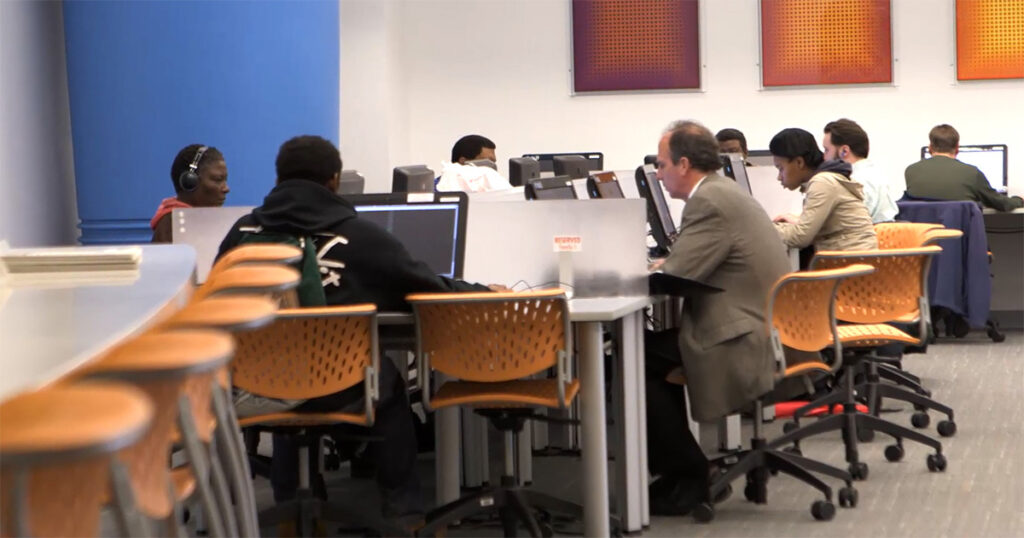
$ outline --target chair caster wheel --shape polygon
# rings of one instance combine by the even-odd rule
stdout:
[[[799,428],[799,424],[793,421],[783,423],[783,434],[787,434],[792,432]]]
[[[839,506],[846,508],[853,508],[857,506],[859,494],[857,490],[851,486],[840,488],[838,494]]]
[[[756,490],[756,486],[752,483],[748,482],[744,489],[744,496],[746,500],[752,502],[756,502],[757,494]]]
[[[911,424],[916,428],[926,428],[930,423],[930,419],[929,415],[925,412],[919,412],[914,413],[911,417]]]
[[[811,507],[812,516],[817,520],[822,521],[827,521],[833,519],[835,512],[835,507],[833,503],[829,501],[823,501],[819,500],[814,502]]]
[[[886,459],[891,462],[897,462],[902,460],[905,453],[904,449],[900,444],[896,444],[886,446],[884,453]]]
[[[937,426],[937,430],[941,437],[950,437],[956,434],[957,428],[956,423],[950,420],[943,420],[938,422]]]
[[[928,455],[926,462],[929,471],[936,472],[941,472],[945,470],[947,466],[947,461],[944,455],[940,453],[936,454]]]
[[[856,436],[859,442],[867,443],[873,441],[875,434],[874,430],[863,428],[857,430]]]
[[[725,501],[732,496],[733,490],[731,484],[726,484],[724,488],[717,493],[711,500],[711,504],[719,504]]]
[[[700,523],[709,523],[714,519],[715,515],[714,508],[708,503],[701,503],[694,508],[692,513],[695,520]]]
[[[851,475],[854,480],[864,480],[868,477],[869,471],[868,465],[864,462],[856,462],[849,465],[849,471]]]

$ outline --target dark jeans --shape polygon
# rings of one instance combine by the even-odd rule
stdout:
[[[376,478],[383,502],[382,510],[385,516],[396,516],[423,512],[423,506],[418,475],[416,471],[417,444],[413,414],[408,401],[406,384],[391,360],[383,356],[380,361],[380,399],[377,404],[374,425],[367,430],[368,435],[382,438],[384,440],[370,442],[369,453],[376,463]],[[273,438],[273,451],[271,481],[275,501],[280,502],[294,498],[298,487],[298,460],[299,442],[294,436],[274,433]],[[297,408],[297,412],[320,412],[349,411],[363,401],[363,387],[359,385],[337,393],[306,401]]]
[[[651,474],[670,476],[706,483],[709,465],[697,439],[691,433],[687,424],[684,388],[667,382],[665,378],[668,373],[682,364],[678,344],[678,328],[657,332],[645,331],[646,408],[648,443],[648,464]]]

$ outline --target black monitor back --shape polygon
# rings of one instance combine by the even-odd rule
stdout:
[[[468,196],[461,192],[432,193],[432,198],[426,200],[424,195],[411,196],[407,193],[353,195],[345,197],[355,208],[360,218],[373,222],[393,234],[405,247],[413,259],[423,261],[438,275],[454,278],[462,278],[464,260]]]
[[[774,166],[773,156],[769,150],[749,150],[747,160],[750,164],[761,166]]]
[[[522,186],[532,180],[540,177],[541,167],[540,163],[536,158],[528,157],[509,158],[509,180],[512,186]]]
[[[578,199],[571,179],[567,176],[555,176],[546,178],[539,178],[526,183],[524,187],[524,192],[526,200]]]
[[[656,175],[656,171],[653,165],[646,165],[636,168],[635,177],[639,194],[647,200],[647,215],[650,228],[657,245],[657,250],[656,254],[662,256],[667,255],[676,236],[676,227],[663,191]]]
[[[436,177],[434,172],[425,165],[407,165],[394,168],[393,173],[392,193],[398,193],[417,192],[415,193],[433,192]]]
[[[340,176],[337,194],[342,195],[362,194],[365,187],[365,179],[357,170],[342,170]]]
[[[656,165],[657,161],[657,155],[653,154],[649,154],[644,157],[644,161],[643,161],[645,165]]]
[[[586,183],[588,196],[592,199],[623,199],[624,195],[616,175],[614,172],[602,172],[589,175]]]
[[[752,194],[748,175],[746,169],[746,164],[741,154],[733,153],[724,153],[720,155],[720,160],[722,164],[722,171],[724,175],[734,180],[740,187],[744,191],[749,194]]]
[[[578,179],[587,177],[590,171],[588,160],[581,155],[562,155],[553,157],[553,171],[556,176],[568,176],[572,179]]]
[[[541,167],[540,172],[554,172],[558,175],[554,168],[554,158],[559,156],[580,155],[587,159],[589,166],[588,171],[600,171],[604,169],[603,153],[599,152],[577,152],[573,153],[553,153],[531,154],[525,154],[522,156],[537,159]]]

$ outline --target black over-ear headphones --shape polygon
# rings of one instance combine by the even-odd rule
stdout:
[[[197,189],[199,185],[200,179],[198,174],[199,164],[203,156],[208,149],[208,146],[200,146],[197,150],[195,155],[187,170],[181,173],[178,178],[178,185],[183,192],[191,192]]]

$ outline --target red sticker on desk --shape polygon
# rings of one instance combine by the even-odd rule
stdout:
[[[582,236],[572,235],[570,236],[554,236],[553,249],[554,252],[578,252],[582,251]]]

